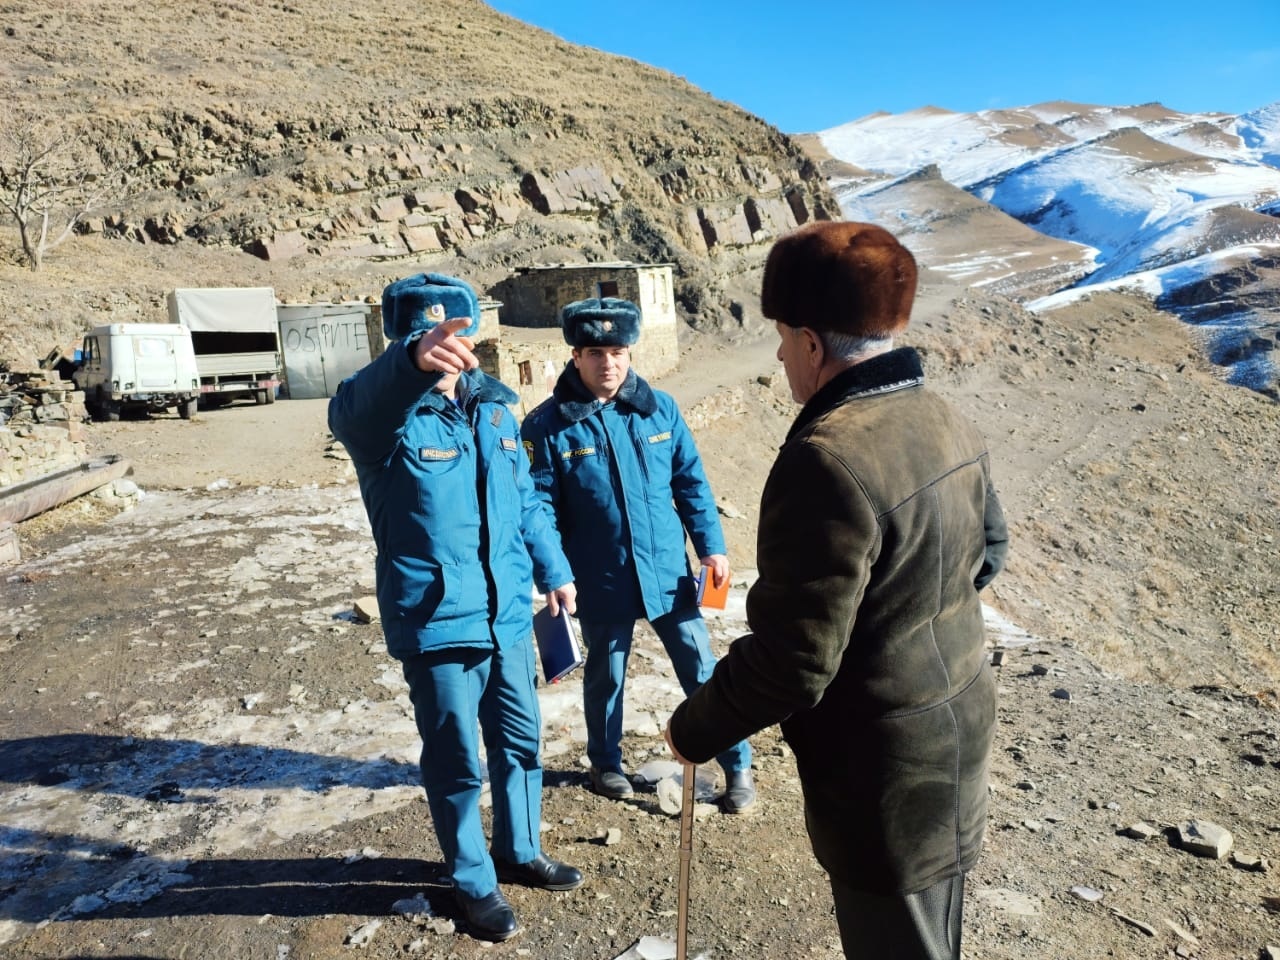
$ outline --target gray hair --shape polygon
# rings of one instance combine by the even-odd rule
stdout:
[[[881,337],[865,337],[842,333],[823,331],[821,335],[822,342],[835,359],[846,362],[854,362],[893,349],[893,336]]]

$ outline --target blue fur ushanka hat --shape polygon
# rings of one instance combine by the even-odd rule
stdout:
[[[468,327],[457,332],[458,336],[475,337],[480,325],[480,310],[478,298],[470,285],[462,280],[440,274],[431,273],[414,275],[393,282],[384,289],[382,296],[382,313],[384,333],[389,340],[402,340],[419,331],[425,331],[448,319],[469,317],[471,322]]]
[[[637,306],[627,300],[606,297],[582,300],[568,304],[561,310],[561,325],[565,341],[574,348],[612,346],[630,346],[639,339],[641,315]]]

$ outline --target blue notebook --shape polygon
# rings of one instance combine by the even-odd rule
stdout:
[[[533,622],[535,637],[539,652],[545,683],[554,683],[585,662],[573,623],[568,613],[561,607],[559,616],[553,617],[547,606],[534,613]]]

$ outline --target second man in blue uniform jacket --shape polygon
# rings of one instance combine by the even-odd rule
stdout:
[[[587,651],[584,673],[584,702],[593,788],[600,794],[619,800],[634,793],[622,767],[621,747],[625,674],[636,619],[648,620],[666,649],[685,693],[698,689],[715,668],[707,631],[697,605],[696,583],[687,558],[686,537],[718,583],[728,575],[724,540],[714,499],[692,436],[671,396],[653,389],[630,368],[629,348],[639,335],[640,313],[634,304],[614,297],[569,303],[561,313],[565,339],[573,348],[573,359],[558,380],[552,396],[526,417],[521,430],[530,459],[535,487],[552,509],[578,586],[578,614]],[[717,757],[726,774],[725,811],[739,814],[754,805],[750,747],[743,740]]]

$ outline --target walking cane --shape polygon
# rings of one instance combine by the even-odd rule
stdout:
[[[692,849],[695,766],[691,763],[684,763],[683,769],[678,884],[678,912],[676,960],[686,960],[689,903],[690,895],[690,874]]]

